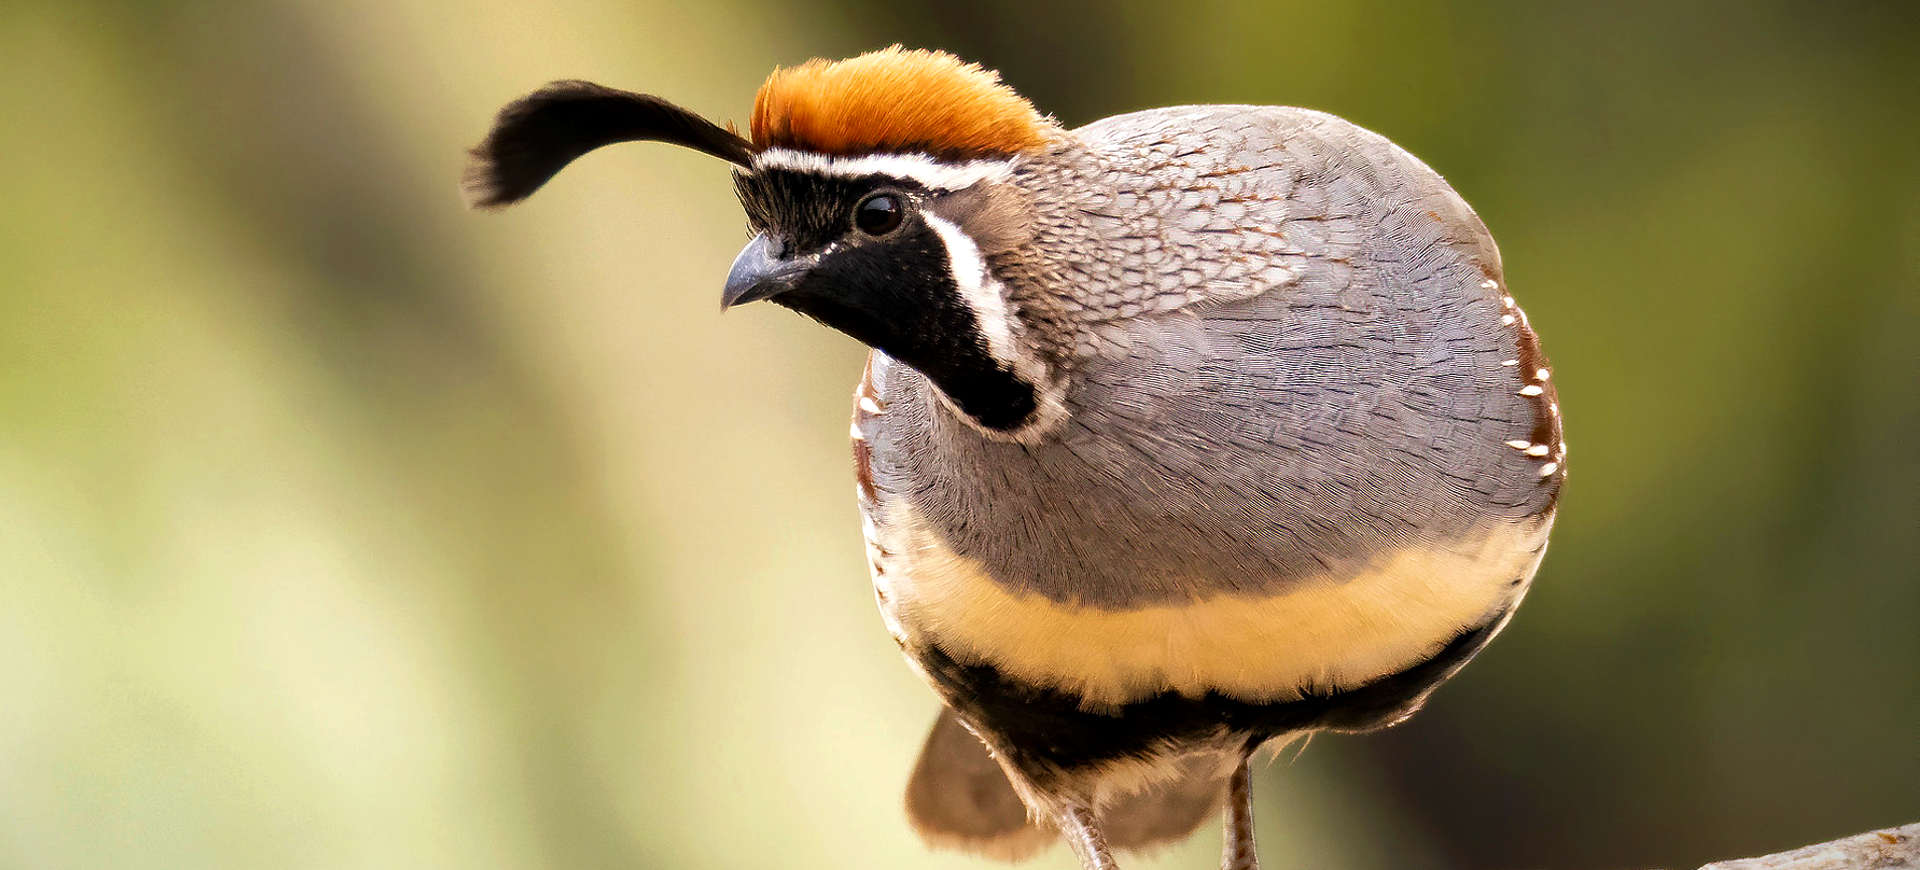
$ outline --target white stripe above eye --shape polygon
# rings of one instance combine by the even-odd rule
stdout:
[[[994,359],[1016,370],[1020,368],[1003,290],[998,281],[993,279],[974,241],[955,224],[928,212],[922,212],[922,218],[941,238],[948,252],[950,268],[962,300],[974,314],[981,333],[987,343],[989,352]]]
[[[853,156],[836,156],[772,147],[753,158],[753,169],[757,171],[770,169],[806,172],[853,178],[881,175],[909,180],[929,189],[950,191],[964,189],[985,181],[1003,181],[1010,176],[1014,160],[979,160],[956,163],[942,162],[921,154],[876,154]]]

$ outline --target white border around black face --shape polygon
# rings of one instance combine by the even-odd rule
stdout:
[[[976,243],[958,225],[934,214],[922,211],[922,218],[942,241],[948,255],[948,265],[962,301],[972,313],[991,357],[1009,369],[1035,391],[1036,407],[1028,421],[1018,429],[1008,432],[976,427],[991,437],[1019,441],[1028,441],[1050,428],[1065,412],[1060,386],[1051,369],[1032,349],[1022,344],[1016,331],[1020,328],[1010,310],[1005,287],[992,274]],[[964,413],[955,408],[956,413],[972,422]]]
[[[989,272],[987,265],[973,240],[955,224],[934,214],[922,212],[922,218],[941,239],[947,251],[949,268],[962,300],[973,313],[991,354],[995,360],[1012,368],[1018,369],[1019,357],[1013,335],[1013,326],[1007,310],[1004,288]]]
[[[806,172],[843,177],[889,176],[909,180],[932,190],[951,191],[964,189],[980,183],[1005,181],[1011,176],[1014,160],[979,160],[956,163],[942,162],[921,154],[875,154],[852,156],[836,156],[774,147],[756,155],[753,160],[752,171],[781,170]]]

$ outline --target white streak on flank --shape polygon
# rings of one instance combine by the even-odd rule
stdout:
[[[1512,296],[1503,296],[1502,300],[1503,306],[1510,309],[1514,307],[1515,302]]]
[[[1525,451],[1527,455],[1535,457],[1545,457],[1550,451],[1549,445],[1539,444],[1528,447]]]
[[[861,395],[858,401],[858,406],[860,410],[872,414],[879,414],[884,413],[884,409],[879,405],[871,395]]]
[[[1557,402],[1552,402],[1549,406],[1550,411],[1554,416],[1558,417],[1560,412]]]
[[[1002,287],[988,272],[985,262],[973,240],[953,223],[927,212],[922,212],[923,219],[941,238],[947,249],[950,269],[963,301],[973,313],[992,357],[1012,369],[1018,370],[1013,334]]]
[[[1482,288],[1490,290],[1497,289],[1498,285],[1494,280],[1489,279],[1483,281],[1481,285]]]
[[[1521,388],[1518,392],[1519,395],[1530,397],[1541,395],[1544,391],[1540,385],[1536,384],[1530,384]]]
[[[879,175],[909,180],[930,189],[950,191],[964,189],[985,181],[1003,181],[1010,177],[1014,161],[977,160],[958,163],[942,162],[921,154],[877,154],[843,157],[775,147],[761,153],[753,159],[753,171],[784,170],[854,178]]]
[[[1516,449],[1525,451],[1530,449],[1534,446],[1530,441],[1523,439],[1513,439],[1505,442],[1506,445]]]
[[[1548,462],[1539,469],[1539,476],[1544,477],[1550,476],[1556,472],[1559,468],[1559,463],[1555,462]]]
[[[853,441],[858,442],[866,441],[865,435],[861,432],[858,421],[850,423],[850,436]]]
[[[1515,317],[1510,314],[1502,315],[1501,320],[1502,325],[1509,326],[1513,325],[1515,322]]]
[[[1549,370],[1545,368],[1538,368],[1535,372],[1535,379],[1539,381],[1546,381],[1550,379],[1551,374]]]
[[[1501,362],[1500,365],[1508,367],[1517,366],[1520,362],[1516,359],[1509,359]]]

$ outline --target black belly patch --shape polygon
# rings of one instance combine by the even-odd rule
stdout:
[[[1042,784],[1052,776],[1113,761],[1148,758],[1184,743],[1214,742],[1222,736],[1245,740],[1250,747],[1285,733],[1310,730],[1367,731],[1395,724],[1419,708],[1428,693],[1486,645],[1501,624],[1499,618],[1459,634],[1435,655],[1402,671],[1357,688],[1321,693],[1308,689],[1300,699],[1271,703],[1250,703],[1211,692],[1197,697],[1168,692],[1125,705],[1110,714],[1085,711],[1077,694],[1017,681],[990,665],[961,663],[936,646],[920,649],[917,656],[950,705],[983,730],[997,737],[1009,759]]]

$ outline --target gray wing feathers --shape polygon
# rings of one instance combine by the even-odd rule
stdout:
[[[1406,243],[1394,254],[1457,258],[1497,277],[1500,263],[1490,237],[1470,208],[1428,167],[1384,138],[1335,117],[1303,109],[1253,106],[1198,106],[1169,108],[1112,117],[1073,132],[1083,147],[1073,160],[1033,166],[1035,173],[1062,172],[1047,185],[1073,188],[1073,194],[1040,218],[1048,249],[1075,253],[1056,265],[1082,274],[1068,276],[1071,284],[1099,290],[1080,297],[1089,320],[1127,319],[1205,301],[1226,302],[1249,298],[1298,281],[1310,265],[1349,267],[1354,260],[1380,254],[1380,244]],[[1395,239],[1396,231],[1411,228],[1415,233]]]
[[[1558,490],[1535,457],[1519,449],[1539,427],[1540,400],[1526,392],[1496,248],[1473,211],[1430,168],[1383,138],[1327,115],[1296,109],[1225,106],[1158,110],[1110,118],[1074,132],[1081,146],[1029,164],[1038,249],[1051,252],[1037,306],[1079,307],[1063,318],[1075,356],[1069,420],[1057,437],[1036,445],[987,443],[937,411],[924,383],[901,367],[886,388],[895,401],[874,472],[892,492],[942,492],[917,505],[956,551],[1054,599],[1115,605],[1192,598],[1200,588],[1266,593],[1294,582],[1359,570],[1381,555],[1415,544],[1450,546],[1495,522],[1535,517],[1552,506]]]

